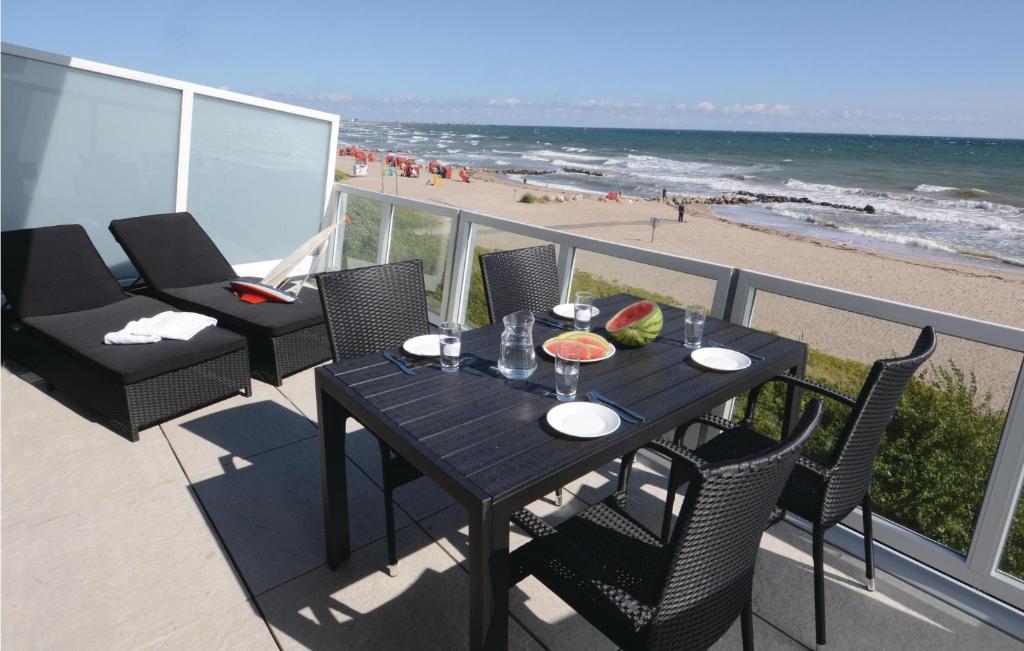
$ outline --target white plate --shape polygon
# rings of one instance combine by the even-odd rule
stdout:
[[[621,422],[617,413],[613,410],[602,405],[588,402],[566,402],[558,405],[549,410],[546,417],[548,424],[558,432],[577,438],[596,438],[608,435],[617,430]]]
[[[751,359],[742,353],[729,349],[713,347],[695,349],[691,355],[693,361],[711,370],[724,371],[735,371],[745,369],[751,365]]]
[[[565,303],[553,307],[552,312],[558,316],[565,319],[571,320],[575,319],[574,303]],[[596,306],[592,306],[591,319],[595,318],[600,314],[600,310]]]
[[[436,357],[440,356],[440,336],[435,334],[428,334],[415,337],[405,341],[402,347],[407,353],[418,356],[427,357]]]

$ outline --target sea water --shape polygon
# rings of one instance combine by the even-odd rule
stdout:
[[[527,176],[528,183],[568,192],[623,192],[630,196],[659,197],[663,188],[671,194],[714,196],[741,191],[802,197],[818,202],[874,207],[872,214],[809,204],[785,203],[713,208],[720,216],[869,248],[996,267],[1024,266],[1024,140],[972,138],[745,132],[423,124],[358,122],[342,124],[341,141],[374,147],[379,132],[384,132],[388,147],[427,160],[436,159],[445,163],[502,169],[525,168],[554,172],[543,176]]]

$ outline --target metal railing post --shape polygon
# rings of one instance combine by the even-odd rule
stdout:
[[[383,200],[381,210],[381,220],[379,234],[377,264],[386,264],[388,260],[391,247],[391,241],[394,213],[394,204]]]
[[[557,264],[558,269],[559,291],[560,301],[563,303],[570,302],[570,297],[571,285],[574,268],[576,252],[576,247],[564,243],[560,248]]]
[[[463,298],[468,295],[468,287],[471,278],[472,244],[472,224],[465,219],[460,211],[453,221],[453,235],[446,275],[445,290],[445,303],[444,307],[446,320],[464,322],[465,318]]]
[[[1019,607],[1024,606],[1024,599],[1019,598],[1019,590],[1015,590],[1017,599],[1009,599],[992,579],[999,579],[999,565],[1012,523],[1024,480],[1024,364],[1022,364],[1008,410],[1006,419],[967,556],[968,569],[985,577],[986,588]]]

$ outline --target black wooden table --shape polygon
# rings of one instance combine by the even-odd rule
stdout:
[[[690,352],[683,347],[683,310],[665,307],[663,337],[642,349],[619,349],[611,359],[581,367],[579,397],[592,388],[647,417],[643,425],[622,424],[617,432],[599,439],[573,440],[548,430],[543,417],[555,404],[553,363],[538,351],[538,369],[529,380],[509,381],[495,371],[501,326],[484,327],[463,333],[463,366],[457,374],[442,374],[435,359],[418,362],[415,375],[406,375],[378,354],[322,366],[316,372],[322,463],[323,501],[328,566],[335,568],[350,555],[345,448],[345,420],[351,416],[442,487],[468,510],[470,535],[470,648],[503,649],[507,647],[509,522],[511,514],[535,500],[783,372],[803,373],[807,348],[802,343],[714,319],[708,319],[704,337],[764,357],[742,372],[718,373],[703,370],[688,360]],[[610,316],[636,298],[622,295],[595,301],[602,313],[595,321],[598,331]],[[535,345],[560,332],[538,323],[534,329]],[[799,396],[790,395],[790,412]]]

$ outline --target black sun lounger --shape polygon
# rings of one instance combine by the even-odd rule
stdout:
[[[3,324],[3,357],[29,369],[77,403],[100,415],[107,426],[130,440],[138,441],[138,431],[231,396],[252,392],[245,338],[220,327],[207,327],[188,341],[164,340],[155,343],[132,345],[108,345],[103,343],[105,333],[121,330],[130,321],[152,316],[175,308],[152,298],[126,295],[79,224],[7,231],[2,234],[2,285],[6,300]]]
[[[203,313],[218,318],[218,324],[244,335],[248,340],[252,377],[279,386],[285,377],[330,359],[331,353],[321,302],[317,291],[312,288],[302,289],[298,301],[288,304],[271,302],[252,304],[241,301],[233,294],[229,284],[237,275],[222,253],[190,213],[183,212],[139,217],[111,221],[110,230],[157,298],[185,310]]]

